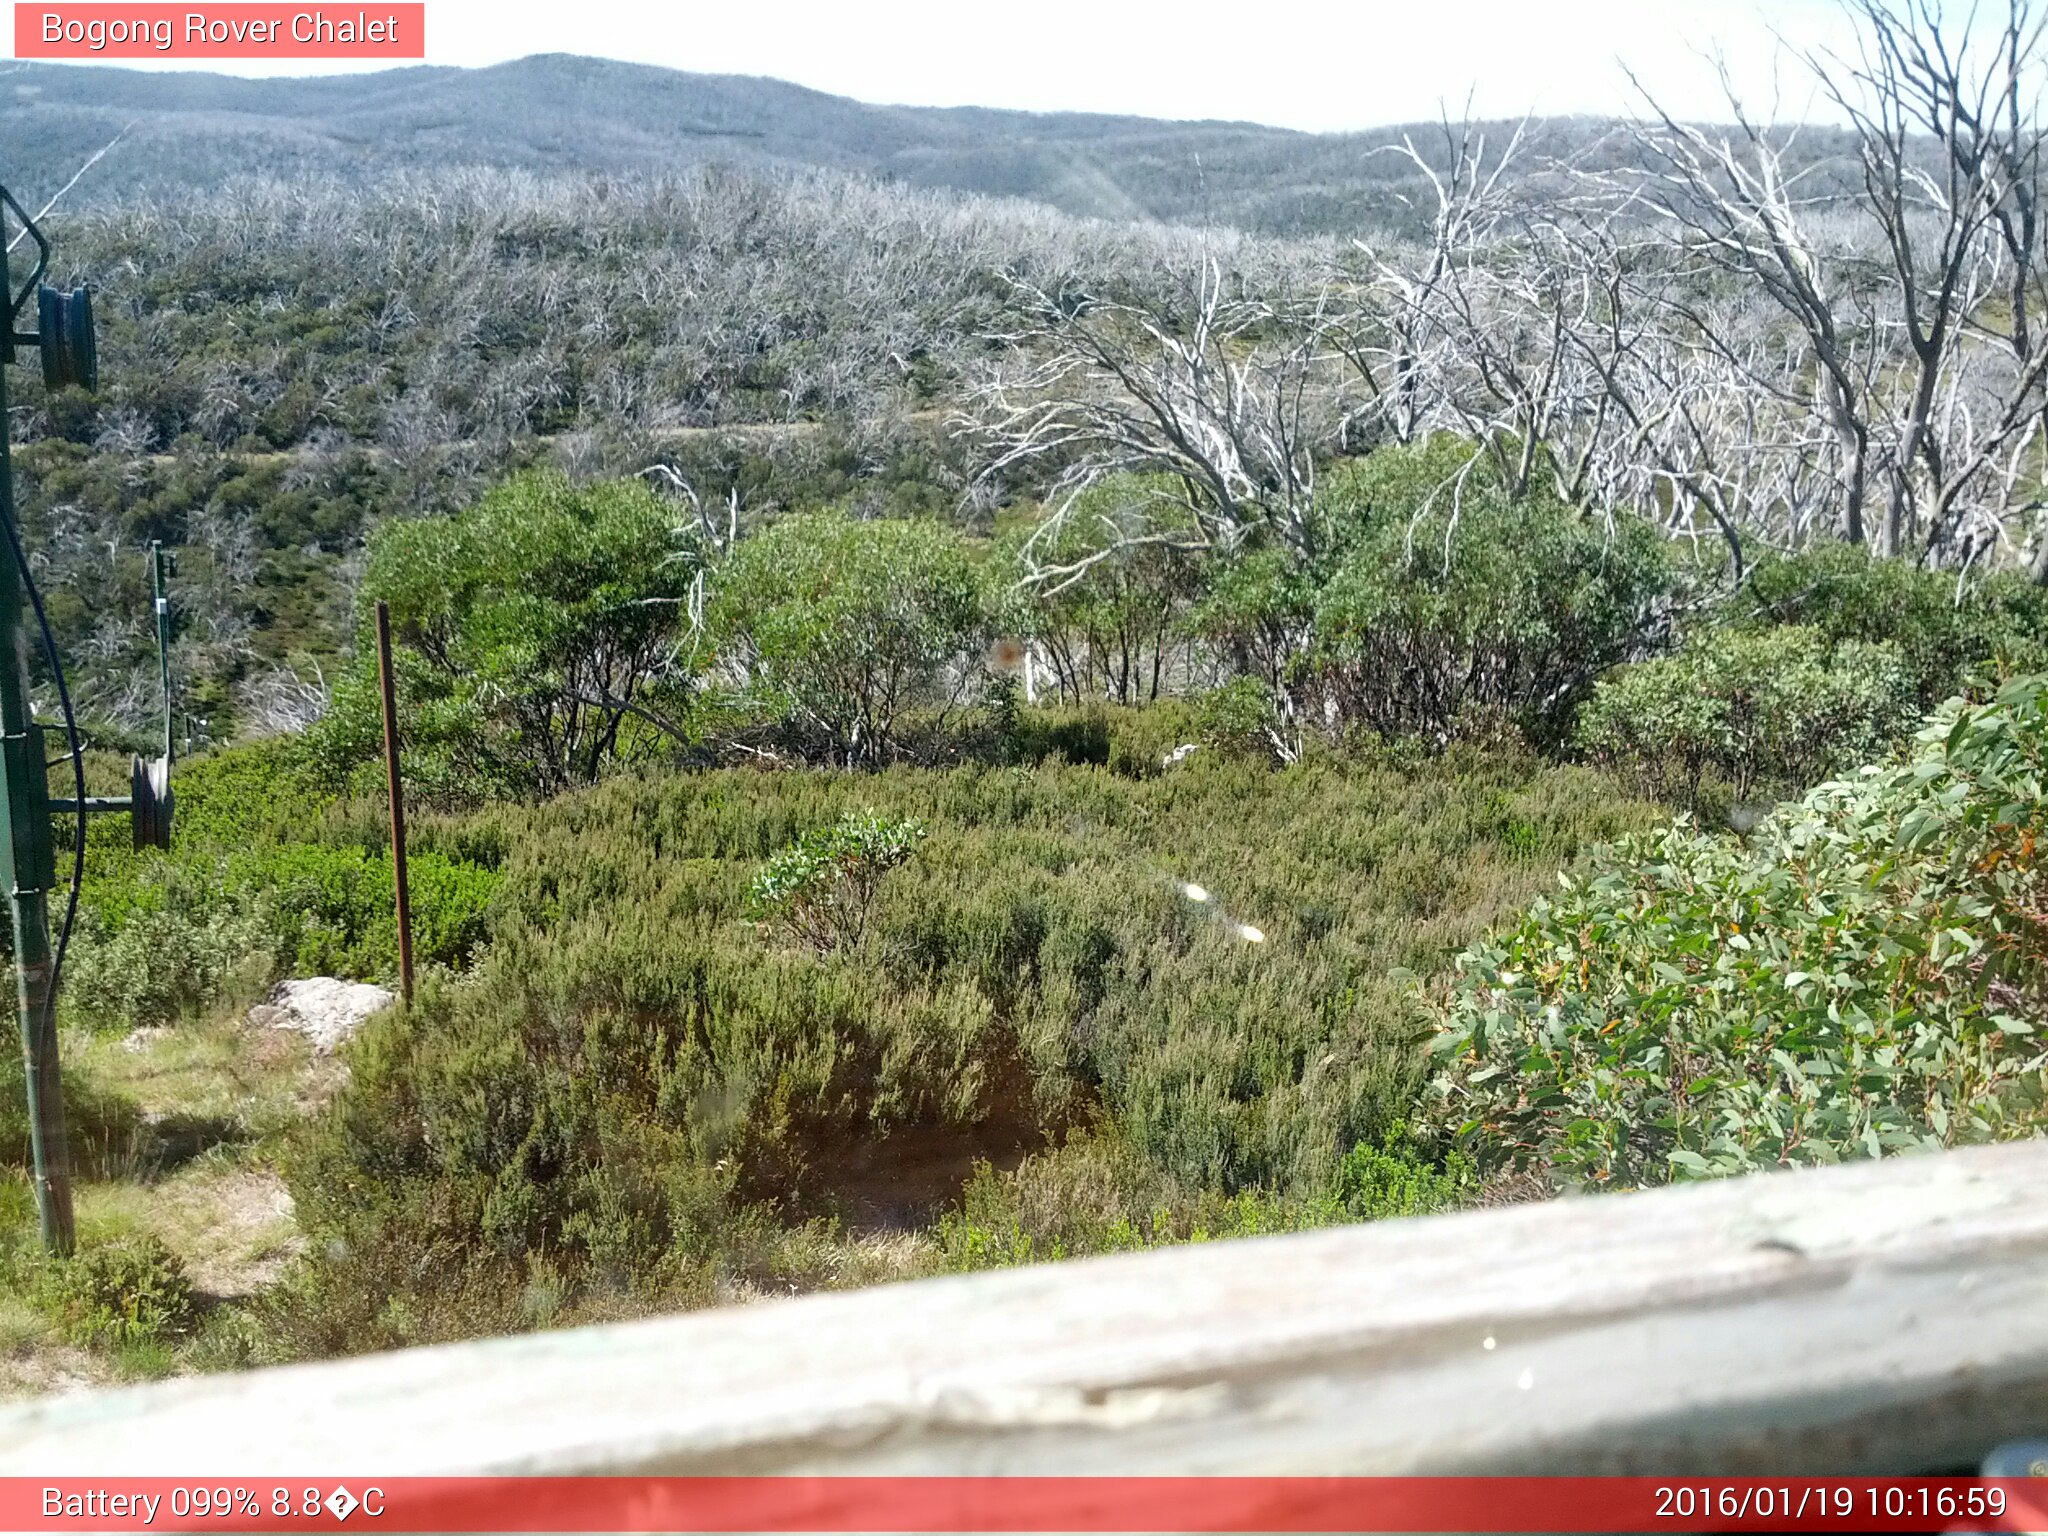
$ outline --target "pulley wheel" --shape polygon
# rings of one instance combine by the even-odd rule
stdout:
[[[90,392],[97,390],[96,344],[93,313],[89,288],[82,286],[66,292],[45,284],[39,288],[39,336],[44,382],[50,390],[74,384]]]

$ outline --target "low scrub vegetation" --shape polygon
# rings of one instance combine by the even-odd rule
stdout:
[[[1925,347],[1881,326],[1860,369],[1840,367],[1838,338],[1912,300],[1911,260],[1867,260],[1915,181],[1878,115],[1850,131],[1850,179],[1753,134],[1732,180],[1674,118],[1639,124],[1566,231],[1519,168],[1523,136],[1406,147],[1426,246],[1303,243],[1088,225],[823,176],[697,172],[637,187],[437,176],[360,199],[279,189],[196,202],[166,247],[150,209],[75,218],[63,259],[106,281],[106,392],[23,385],[22,521],[96,746],[93,788],[117,793],[157,687],[138,543],[173,545],[180,808],[173,851],[137,853],[112,817],[90,829],[62,1016],[87,1245],[62,1266],[31,1257],[19,1061],[0,1052],[0,1330],[135,1372],[359,1350],[799,1289],[1950,1145],[2042,1127],[2041,768],[2048,742],[2048,570],[2030,442],[2043,421],[2026,282],[2002,337],[1963,288],[1926,294]],[[291,974],[390,980],[396,964],[374,615],[389,604],[411,841],[416,999],[373,1018],[334,1062],[247,1010]],[[2037,165],[2012,112],[1954,165],[1948,245],[1988,272],[2039,254],[2001,248],[1991,168]],[[178,1206],[248,1196],[239,1274]],[[1893,84],[1931,122],[1976,88],[1943,66]],[[1866,11],[1874,56],[1942,29]],[[1820,200],[1874,216],[1820,221],[1784,190],[1810,176]],[[1641,261],[1643,216],[1700,259]]]
[[[1110,477],[1061,514],[1033,510],[983,536],[946,522],[824,506],[740,528],[642,484],[517,475],[455,518],[386,524],[373,537],[358,614],[392,603],[413,830],[416,1003],[370,1021],[294,1128],[261,1142],[289,1185],[304,1252],[248,1296],[176,1306],[90,1298],[175,1296],[174,1270],[137,1241],[11,1287],[50,1333],[146,1365],[299,1358],[916,1274],[1423,1213],[1555,1187],[1631,1185],[2021,1133],[2042,1119],[2033,858],[2048,717],[2037,682],[2001,686],[2048,633],[2040,594],[1825,550],[1762,560],[1736,594],[1640,525],[1599,521],[1457,440],[1439,437],[1328,468],[1291,543],[1254,533],[1228,552],[1122,537],[1120,519],[1171,494],[1151,476]],[[182,763],[176,851],[134,853],[113,824],[94,825],[65,1008],[74,1036],[197,1038],[292,973],[390,979],[396,964],[374,666],[363,647],[313,729]],[[72,1116],[111,1147],[137,1118],[87,1073],[71,1074]],[[17,1069],[0,1094],[0,1150],[23,1160]],[[1960,694],[1914,744],[1930,695]]]
[[[516,1305],[544,1261],[550,1287],[581,1310],[675,1304],[743,1288],[830,1281],[831,1265],[794,1237],[928,1224],[957,1199],[978,1161],[989,1165],[939,1246],[953,1263],[1076,1250],[1425,1207],[1442,1194],[1417,1172],[1356,1160],[1361,1143],[1383,1149],[1415,1096],[1418,1018],[1403,975],[1436,968],[1588,844],[1645,822],[1648,812],[1586,771],[1476,753],[1435,765],[1314,762],[1288,770],[1202,755],[1144,780],[1067,762],[890,771],[858,778],[725,772],[617,780],[522,816],[501,863],[488,949],[466,976],[428,984],[413,1011],[376,1023],[352,1050],[350,1084],[303,1145],[291,1182],[315,1245],[288,1327],[309,1350],[367,1347],[479,1327],[468,1307],[517,1327]],[[865,869],[872,915],[816,944],[753,921],[763,894],[824,879],[837,900],[845,860]],[[1046,1193],[1078,1183],[1099,1191],[1088,1203]],[[930,828],[909,859],[911,823]]]
[[[389,980],[398,968],[388,837],[374,807],[351,809],[322,791],[300,759],[278,741],[209,756],[179,769],[177,847],[170,855],[130,850],[127,829],[106,818],[92,827],[80,920],[67,960],[67,1010],[96,1028],[161,1025],[198,1017],[226,1003],[253,1003],[286,974],[335,974]],[[466,849],[441,851],[430,826],[410,857],[415,952],[424,963],[458,967],[481,943],[495,876]]]
[[[1698,810],[1703,788],[1726,794],[1738,806],[1768,803],[1883,755],[1920,719],[1911,677],[1896,644],[1831,638],[1815,627],[1787,625],[1764,629],[1710,629],[1691,637],[1676,653],[1618,669],[1600,682],[1578,720],[1579,743],[1595,760],[1642,778],[1654,792]]]

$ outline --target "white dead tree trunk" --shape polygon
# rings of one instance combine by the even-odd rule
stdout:
[[[1866,508],[1875,435],[1871,414],[1871,389],[1886,367],[1873,351],[1876,334],[1841,268],[1826,258],[1810,225],[1819,205],[1802,192],[1815,167],[1798,168],[1793,158],[1798,135],[1761,124],[1748,114],[1724,68],[1722,78],[1734,129],[1711,131],[1677,121],[1643,90],[1655,119],[1633,134],[1648,168],[1637,188],[1650,208],[1676,232],[1683,247],[1702,256],[1736,284],[1753,284],[1770,298],[1804,343],[1796,373],[1812,372],[1809,409],[1831,444],[1842,537],[1861,544],[1868,536]]]
[[[1756,381],[1787,410],[1753,451],[1823,455],[1835,489],[1841,535],[1887,553],[1952,564],[2010,540],[2007,517],[2040,508],[2039,477],[2048,353],[2039,244],[2040,134],[2033,96],[2040,73],[2042,27],[2031,0],[2009,0],[1995,35],[1924,0],[1854,0],[1859,42],[1852,58],[1810,52],[1801,60],[1851,128],[1855,185],[1831,193],[1817,186],[1829,167],[1797,158],[1799,136],[1753,120],[1723,74],[1734,130],[1712,132],[1676,121],[1646,93],[1655,120],[1636,131],[1650,170],[1633,186],[1679,235],[1681,244],[1767,297],[1799,349]],[[1708,328],[1702,337],[1734,364],[1742,351]],[[1807,389],[1804,428],[1786,387],[1796,381]],[[2035,567],[2048,578],[2048,539]],[[2030,466],[2038,483],[2021,494]]]
[[[1905,356],[1891,402],[1893,445],[1882,544],[1888,554],[1915,547],[1939,556],[1972,511],[1998,519],[1997,486],[1983,483],[2010,441],[2038,424],[2048,352],[2034,313],[2040,306],[2033,220],[2038,191],[2039,137],[2029,102],[2040,31],[2027,0],[2010,0],[1999,44],[1981,63],[1967,23],[1948,29],[1939,9],[1917,0],[1896,9],[1880,0],[1858,0],[1861,52],[1851,62],[1815,54],[1808,61],[1828,95],[1852,123],[1858,144],[1864,206],[1881,238]],[[2002,294],[2011,307],[2002,321],[1990,313],[1990,302]]]
[[[996,373],[977,387],[970,410],[954,423],[979,438],[986,448],[984,479],[1027,465],[1058,465],[1050,515],[1026,549],[1027,561],[1054,542],[1079,490],[1116,471],[1164,473],[1183,488],[1171,507],[1073,564],[1048,566],[1034,574],[1041,583],[1058,584],[1078,577],[1089,565],[1142,542],[1195,552],[1236,548],[1255,534],[1267,534],[1298,553],[1311,550],[1317,539],[1312,511],[1316,455],[1334,439],[1340,419],[1321,303],[1297,310],[1242,293],[1214,255],[1204,253],[1178,304],[1149,304],[1076,292],[1053,293],[1015,274],[1008,281],[1024,327],[998,338],[1027,362],[1017,371]]]

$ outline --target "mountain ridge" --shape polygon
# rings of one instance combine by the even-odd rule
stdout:
[[[364,74],[253,79],[199,71],[144,71],[104,65],[21,63],[0,81],[0,174],[16,180],[28,201],[49,195],[118,133],[126,136],[68,198],[80,205],[216,187],[237,174],[291,180],[330,176],[359,179],[414,166],[472,165],[553,173],[658,173],[712,160],[742,165],[820,167],[928,187],[1034,200],[1076,216],[1226,223],[1265,233],[1326,233],[1405,220],[1415,172],[1398,157],[1374,153],[1412,127],[1328,135],[1223,118],[1170,120],[1115,114],[872,104],[763,76],[704,74],[554,52],[475,69],[423,64]],[[1598,120],[1561,118],[1534,123],[1536,138],[1585,143]]]

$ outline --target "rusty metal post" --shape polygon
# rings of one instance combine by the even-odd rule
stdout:
[[[410,924],[405,825],[398,741],[398,731],[388,603],[380,598],[375,605],[376,633],[382,700],[384,739],[390,807],[394,884],[400,972],[401,994],[408,1007],[413,999],[414,977]]]

